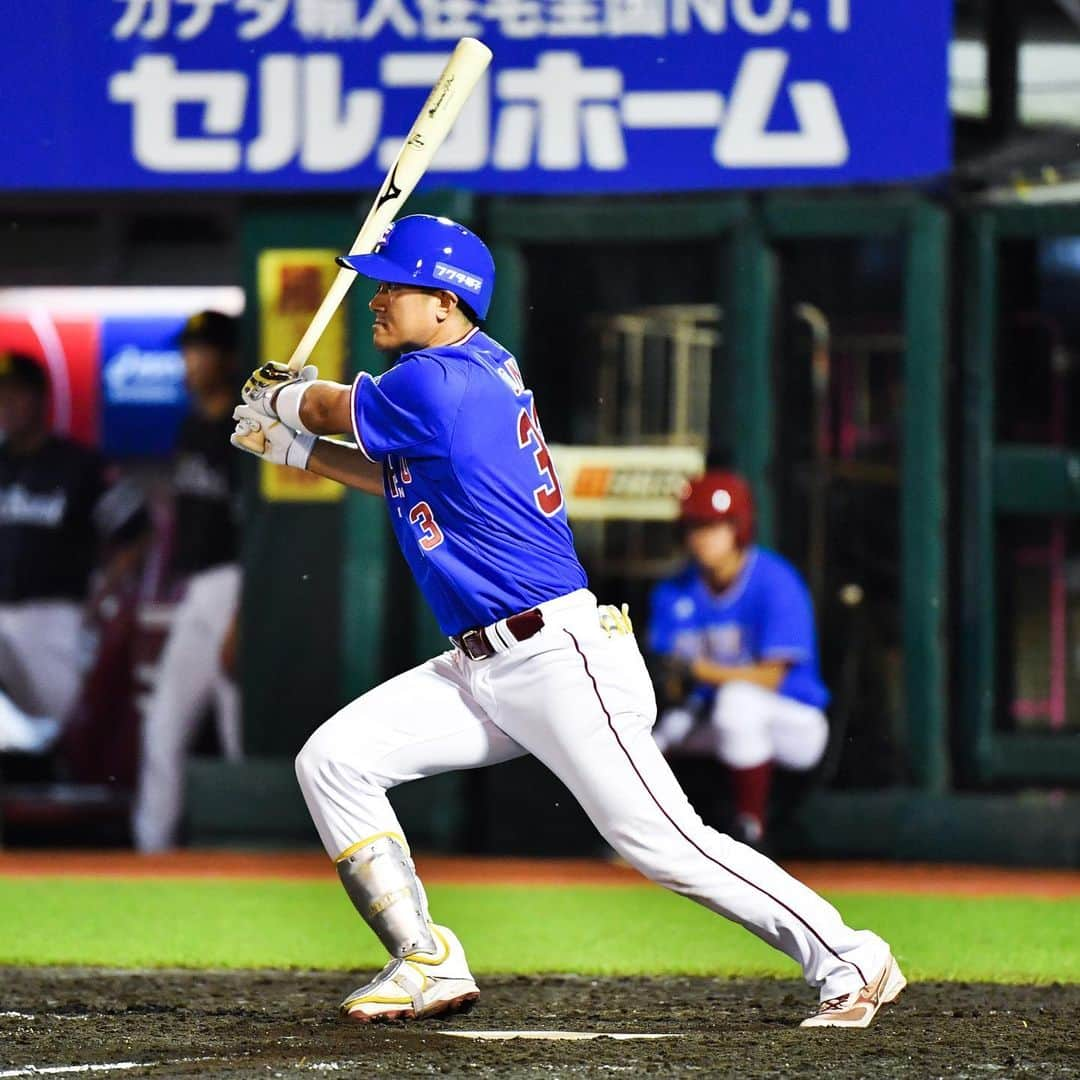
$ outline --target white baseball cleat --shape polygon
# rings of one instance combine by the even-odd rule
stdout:
[[[469,970],[464,951],[457,937],[448,928],[432,925],[432,930],[441,952],[435,956],[419,953],[390,961],[375,979],[351,993],[341,1004],[342,1015],[355,1022],[364,1023],[394,1020],[413,1020],[445,1013],[466,1011],[479,998],[479,990]]]
[[[891,953],[878,976],[859,990],[822,1001],[817,1012],[802,1022],[801,1027],[830,1027],[863,1028],[868,1027],[881,1006],[893,1002],[907,985],[907,981]]]

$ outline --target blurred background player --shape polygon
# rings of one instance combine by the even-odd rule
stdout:
[[[7,697],[0,702],[0,748],[40,753],[51,745],[78,692],[88,659],[81,627],[89,579],[97,554],[95,511],[106,485],[103,460],[96,452],[49,430],[49,380],[43,365],[28,355],[0,352],[0,590],[0,684]]]
[[[139,702],[146,697],[144,681],[154,670],[163,640],[163,632],[142,626],[145,609],[159,598],[162,573],[162,539],[141,486],[128,478],[113,485],[100,501],[95,516],[103,542],[100,570],[93,575],[84,621],[94,643],[93,658],[72,711],[65,719],[56,754],[63,779],[71,783],[106,784],[119,799],[130,796],[135,782],[140,725]],[[121,815],[124,823],[130,815],[129,805]]]
[[[830,697],[820,677],[812,600],[798,572],[778,554],[752,544],[754,513],[751,491],[740,475],[712,470],[690,484],[682,500],[681,515],[690,562],[680,573],[656,586],[651,599],[649,649],[657,663],[662,711],[653,736],[664,753],[714,754],[729,770],[735,814],[733,833],[747,843],[759,844],[764,837],[773,765],[798,772],[813,769],[823,757],[829,731],[823,711]]]
[[[154,535],[152,520],[141,488],[130,480],[121,480],[108,488],[95,505],[92,516],[95,535],[82,538],[100,553],[80,615],[79,689],[66,715],[36,715],[27,712],[0,690],[0,752],[39,755],[55,749],[62,775],[69,780],[86,780],[88,771],[96,773],[92,778],[130,785],[134,769],[134,679],[132,653],[135,606],[144,581],[146,556]],[[86,768],[90,761],[98,763],[96,770]]]
[[[135,847],[146,853],[175,847],[181,813],[185,757],[208,705],[214,704],[221,748],[226,758],[236,761],[242,755],[238,690],[221,662],[233,635],[241,581],[237,520],[238,470],[230,444],[239,327],[236,319],[213,310],[191,316],[179,337],[191,407],[180,428],[173,463],[175,537],[172,569],[185,580],[183,600],[178,605],[161,657],[157,679],[144,714],[138,782],[133,817]]]

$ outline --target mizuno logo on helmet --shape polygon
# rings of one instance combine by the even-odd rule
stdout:
[[[433,277],[438,280],[446,282],[474,293],[479,293],[484,285],[482,279],[453,266],[440,262],[436,262],[433,271]]]

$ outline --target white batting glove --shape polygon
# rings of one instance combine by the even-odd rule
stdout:
[[[274,362],[267,362],[251,373],[240,392],[244,402],[262,416],[271,419],[282,418],[281,408],[285,406],[284,419],[295,422],[298,416],[300,400],[305,390],[319,376],[315,365],[307,365],[297,374],[286,365]],[[284,402],[280,392],[287,388],[289,392]]]
[[[294,431],[279,420],[271,420],[248,405],[237,405],[232,415],[237,424],[229,441],[233,446],[275,464],[285,465],[302,470],[306,469],[317,438],[314,436]]]

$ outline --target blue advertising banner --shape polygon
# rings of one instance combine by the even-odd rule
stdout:
[[[5,22],[0,97],[5,119],[5,152],[0,158],[0,190],[267,190],[376,188],[458,37],[477,36],[493,49],[494,60],[439,154],[427,182],[487,192],[554,193],[650,192],[906,181],[937,174],[949,166],[947,57],[952,5],[946,0],[404,0],[34,0]]]
[[[101,426],[103,451],[111,457],[168,455],[174,447],[178,427],[189,406],[182,359],[176,340],[186,320],[176,316],[106,316],[101,323]]]

